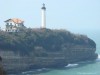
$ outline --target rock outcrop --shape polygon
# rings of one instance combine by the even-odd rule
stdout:
[[[2,58],[0,56],[0,75],[6,75],[6,73],[3,68],[2,63]]]
[[[18,33],[12,33],[0,32],[0,56],[2,56],[4,69],[9,72],[17,72],[31,69],[36,68],[56,67],[62,67],[67,65],[68,64],[76,62],[90,60],[94,60],[96,59],[98,55],[95,53],[96,49],[96,45],[95,42],[86,36],[77,34],[69,33],[71,32],[63,30],[59,30],[41,29],[27,29],[22,31]]]

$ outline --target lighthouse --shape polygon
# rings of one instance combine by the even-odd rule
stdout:
[[[46,28],[46,8],[44,3],[43,2],[43,7],[41,8],[42,14],[42,23],[41,28]]]

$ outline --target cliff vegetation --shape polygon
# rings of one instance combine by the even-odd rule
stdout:
[[[11,50],[15,52],[19,51],[19,52],[23,53],[27,53],[27,54],[31,51],[33,51],[37,49],[37,50],[41,49],[39,50],[45,50],[50,52],[54,52],[62,50],[65,46],[74,45],[86,45],[92,47],[96,47],[96,45],[94,41],[90,39],[86,36],[84,35],[74,34],[68,31],[64,30],[58,30],[42,29],[35,29],[27,28],[29,29],[24,29],[19,32],[15,33],[6,32],[0,31],[0,49],[3,50]]]

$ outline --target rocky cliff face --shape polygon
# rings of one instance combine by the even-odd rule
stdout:
[[[96,45],[94,41],[90,39],[86,36],[82,35],[76,35],[64,30],[58,30],[40,29],[27,29],[29,30],[25,30],[19,33],[9,33],[1,32],[0,37],[1,42],[0,43],[0,56],[2,57],[3,61],[2,60],[3,64],[5,70],[11,72],[17,72],[31,69],[32,68],[38,68],[55,67],[62,67],[67,65],[68,64],[76,62],[90,60],[94,60],[96,59],[98,55],[95,53],[96,49]]]
[[[0,56],[0,75],[6,75],[6,73],[3,68],[2,63],[2,58]]]

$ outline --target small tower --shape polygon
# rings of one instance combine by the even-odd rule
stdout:
[[[41,8],[42,12],[42,24],[41,28],[46,28],[46,8],[44,3],[43,2],[43,7]]]

